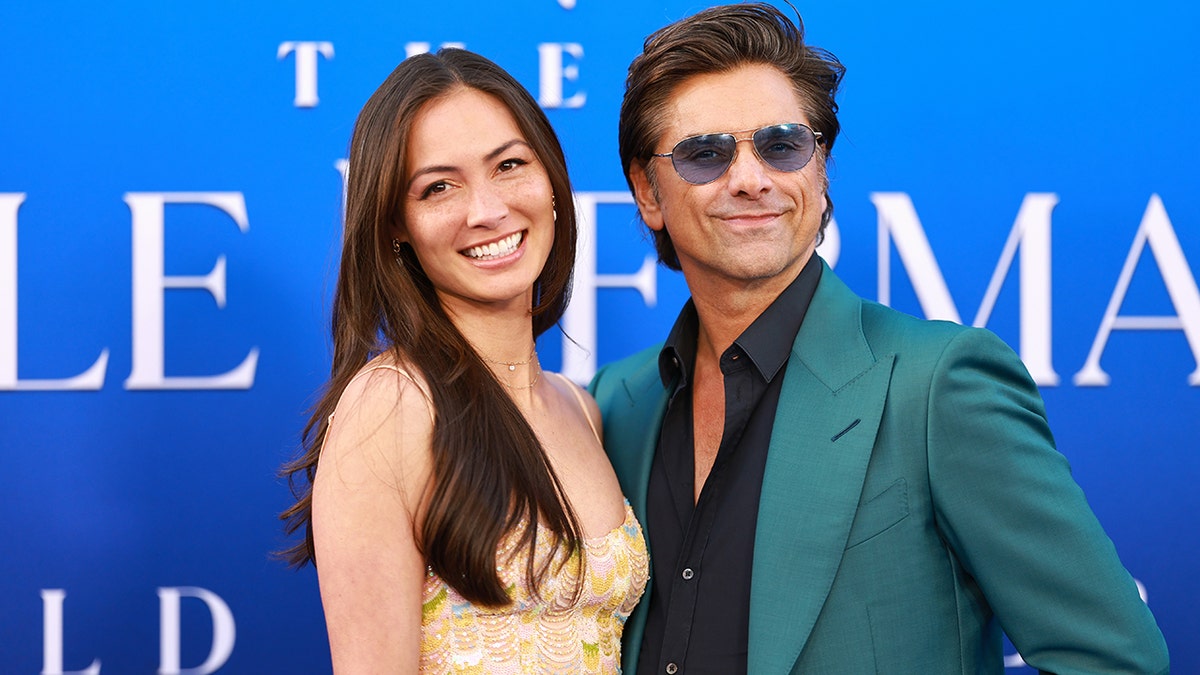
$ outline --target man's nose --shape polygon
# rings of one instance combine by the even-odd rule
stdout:
[[[733,159],[727,172],[728,180],[728,188],[732,194],[741,194],[758,195],[771,187],[770,169],[758,155],[752,144],[752,139],[738,139]]]

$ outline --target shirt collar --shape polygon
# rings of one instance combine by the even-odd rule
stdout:
[[[698,333],[698,316],[693,301],[689,298],[680,312],[659,355],[659,363],[660,377],[665,388],[671,387],[672,383],[676,383],[676,389],[687,386],[689,381],[689,372],[694,362]]]
[[[734,347],[746,354],[765,381],[770,382],[786,362],[820,279],[822,268],[819,258],[814,253],[798,275],[734,342]],[[694,364],[699,322],[693,301],[689,299],[680,312],[659,355],[660,377],[665,388],[675,383],[676,390],[688,385],[690,372]]]

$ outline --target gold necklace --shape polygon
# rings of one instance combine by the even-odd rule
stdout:
[[[522,361],[509,362],[497,361],[492,360],[480,354],[480,358],[489,363],[506,366],[510,372],[515,371],[517,365],[527,365],[534,361],[536,357],[536,345],[526,360]]]
[[[532,389],[538,382],[542,371],[540,367],[540,363],[536,363],[536,371],[532,380],[528,385],[511,385],[501,380],[501,384],[509,389],[518,390]]]
[[[496,361],[479,354],[481,359],[492,364],[506,366],[509,372],[515,372],[517,366],[524,365],[535,364],[536,371],[532,380],[528,385],[512,385],[502,380],[499,382],[505,387],[516,390],[532,389],[538,382],[542,371],[540,367],[540,363],[537,359],[536,344],[527,359],[523,361],[508,362],[504,361]]]

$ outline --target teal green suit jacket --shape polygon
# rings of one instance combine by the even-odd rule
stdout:
[[[748,673],[1002,673],[1002,629],[1032,667],[1056,673],[1167,673],[1167,648],[1153,618],[1054,445],[1037,388],[1016,355],[992,333],[947,322],[922,321],[857,297],[826,266],[790,356],[770,442],[756,529],[751,592]],[[590,386],[603,414],[606,448],[635,514],[646,523],[646,489],[668,397],[658,370],[658,345],[600,370]],[[625,625],[624,672],[633,674],[641,644],[648,601],[644,600]]]

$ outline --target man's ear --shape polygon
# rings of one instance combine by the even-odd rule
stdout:
[[[635,161],[630,166],[630,181],[633,187],[635,200],[642,219],[651,230],[660,231],[664,226],[664,220],[655,190],[651,184],[643,165]]]

